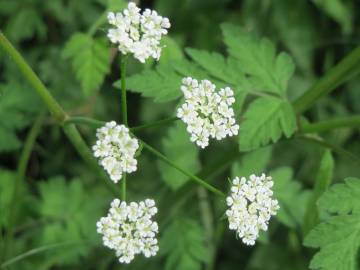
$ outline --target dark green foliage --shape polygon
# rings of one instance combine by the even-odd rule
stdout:
[[[137,257],[130,266],[119,265],[114,252],[104,247],[96,230],[96,221],[106,214],[110,203],[115,197],[96,173],[81,157],[53,119],[47,115],[31,152],[24,179],[20,180],[18,197],[13,198],[19,163],[25,140],[34,121],[44,106],[11,58],[0,49],[0,258],[4,249],[5,237],[13,228],[14,236],[11,248],[3,261],[8,264],[7,270],[137,269],[156,270],[227,270],[231,269],[264,270],[292,269],[359,270],[360,222],[360,178],[359,161],[360,151],[359,128],[344,128],[313,134],[309,137],[324,140],[337,147],[324,151],[324,146],[316,146],[303,138],[302,130],[303,124],[360,114],[359,78],[355,78],[321,99],[304,114],[297,114],[293,107],[293,102],[359,43],[360,31],[358,13],[360,2],[353,0],[276,1],[254,0],[207,0],[185,1],[153,0],[140,2],[142,8],[152,8],[170,19],[172,26],[168,35],[162,41],[163,49],[160,61],[148,61],[144,65],[128,56],[127,77],[129,126],[137,126],[176,115],[176,109],[182,101],[181,80],[185,76],[211,80],[219,89],[228,85],[234,90],[236,98],[234,109],[240,127],[239,136],[213,142],[204,151],[191,142],[185,125],[181,121],[134,132],[182,168],[227,193],[232,177],[266,173],[274,178],[274,197],[278,199],[281,208],[255,246],[247,248],[228,228],[225,200],[207,191],[203,192],[189,178],[156,158],[143,149],[138,157],[138,171],[128,176],[128,201],[155,198],[159,211],[155,218],[159,224],[159,254],[149,259]],[[69,116],[83,116],[105,121],[114,120],[121,124],[120,63],[117,50],[106,38],[106,11],[125,8],[127,0],[89,0],[85,1],[51,0],[0,0],[0,29],[24,57]],[[95,130],[87,126],[77,126],[89,147],[95,142]],[[12,200],[17,207],[11,229]]]

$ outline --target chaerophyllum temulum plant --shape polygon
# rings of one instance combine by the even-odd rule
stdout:
[[[309,123],[302,113],[318,99],[349,78],[360,59],[360,51],[356,49],[306,92],[293,101],[288,98],[288,83],[294,72],[294,63],[287,53],[277,53],[274,45],[268,39],[259,39],[235,25],[225,23],[221,27],[227,52],[226,57],[219,53],[186,48],[186,57],[161,63],[162,52],[168,48],[162,42],[171,29],[170,20],[149,9],[142,11],[131,1],[121,12],[107,12],[107,39],[120,56],[120,80],[114,84],[122,92],[120,101],[122,120],[115,116],[104,121],[68,115],[2,33],[0,37],[0,44],[12,58],[26,78],[34,88],[83,159],[91,166],[97,168],[99,176],[114,193],[107,215],[99,218],[96,226],[105,246],[113,250],[120,263],[131,263],[140,253],[147,258],[163,252],[157,236],[163,234],[164,239],[170,239],[182,228],[188,228],[190,232],[203,233],[187,220],[172,224],[163,232],[156,219],[157,215],[162,215],[162,205],[158,206],[151,194],[147,194],[140,200],[133,200],[127,193],[127,182],[131,180],[131,174],[142,170],[141,156],[146,150],[160,161],[161,176],[169,186],[183,195],[190,190],[189,180],[200,186],[198,199],[209,192],[214,194],[228,227],[243,244],[253,246],[258,241],[263,241],[261,233],[268,231],[273,215],[279,223],[292,229],[303,223],[304,242],[306,246],[321,248],[311,261],[311,269],[356,269],[360,234],[358,209],[360,204],[358,179],[350,178],[328,190],[330,176],[319,174],[312,192],[306,191],[292,180],[292,170],[288,167],[281,167],[267,172],[270,150],[264,146],[284,140],[299,138],[317,143],[344,154],[338,147],[329,144],[314,133],[343,126],[359,125],[359,118],[336,119],[318,123]],[[90,37],[78,34],[64,48],[64,57],[72,60],[77,77],[86,91],[101,84],[109,67],[103,64],[110,60],[104,51],[111,47],[102,40],[92,39],[90,49],[86,45]],[[133,127],[128,122],[127,91],[135,92],[161,103],[170,102],[172,115],[166,119]],[[174,123],[162,143],[164,154],[144,141],[139,131]],[[131,57],[143,64],[158,60],[154,69],[145,68],[143,72],[127,77],[127,63]],[[204,172],[199,170],[199,153],[204,152],[223,157]],[[168,244],[164,247],[164,254],[171,254],[168,265],[181,261],[177,252],[170,252],[185,244],[192,245],[184,233],[184,242]],[[94,127],[92,152],[86,145],[75,125]],[[218,179],[213,183],[205,178],[220,169],[233,163],[228,179]],[[92,74],[87,74],[84,63],[91,50],[96,51],[98,57],[91,64]],[[332,158],[330,152],[325,152],[323,159],[324,166],[331,167]],[[186,251],[195,264],[209,261]],[[299,213],[293,204],[307,204],[305,213]],[[8,230],[5,239],[5,248],[10,241],[15,232]],[[237,163],[236,158],[246,152],[241,163]],[[194,244],[202,241],[200,236]],[[227,190],[222,192],[218,185]],[[8,256],[6,250],[1,256]]]

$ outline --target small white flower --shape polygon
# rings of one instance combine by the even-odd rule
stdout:
[[[97,232],[102,234],[104,245],[115,251],[117,257],[119,257],[119,262],[128,264],[136,257],[134,256],[141,253],[147,258],[156,255],[159,249],[156,237],[158,230],[158,224],[154,221],[152,221],[152,217],[157,213],[157,209],[153,200],[149,199],[137,203],[132,201],[130,204],[115,198],[112,203],[107,216],[101,218],[97,223]]]
[[[134,2],[130,2],[127,8],[121,13],[108,12],[108,23],[116,27],[108,30],[108,37],[112,43],[116,44],[121,53],[125,55],[129,53],[133,54],[136,59],[143,63],[150,57],[159,60],[162,47],[160,43],[162,36],[166,35],[171,25],[170,24],[169,19],[158,15],[157,12],[147,9],[141,14],[139,9]]]
[[[123,125],[117,125],[115,121],[112,121],[107,123],[102,127],[98,129],[96,134],[97,138],[97,143],[93,146],[94,156],[98,158],[101,166],[103,166],[109,175],[111,180],[117,183],[122,177],[123,173],[130,173],[137,170],[137,161],[134,156],[139,146],[138,140],[130,136],[128,128]]]
[[[258,238],[260,230],[266,231],[268,228],[268,224],[271,216],[276,215],[279,208],[278,201],[272,198],[273,193],[271,189],[273,185],[272,177],[266,177],[264,173],[261,176],[251,175],[247,181],[243,176],[240,180],[237,176],[232,182],[231,191],[231,195],[226,198],[226,201],[229,208],[226,212],[226,216],[228,217],[229,225],[229,230],[235,230],[237,234],[242,240],[245,245],[254,245],[257,238]]]
[[[217,93],[215,90],[216,88],[214,84],[207,80],[198,81],[190,77],[187,77],[182,80],[181,90],[184,94],[185,102],[179,109],[178,107],[177,115],[187,126],[187,130],[191,135],[190,140],[204,149],[209,143],[209,138],[214,138],[218,140],[221,140],[228,136],[233,136],[238,134],[239,127],[236,123],[234,116],[234,111],[231,105],[235,102],[234,93],[229,87],[223,88]]]

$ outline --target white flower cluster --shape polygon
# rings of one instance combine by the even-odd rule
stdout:
[[[155,256],[159,249],[156,235],[158,232],[158,224],[150,219],[158,212],[154,201],[155,200],[147,199],[138,203],[134,202],[127,204],[126,202],[116,199],[111,203],[111,207],[107,216],[100,219],[97,223],[97,232],[103,235],[103,241],[104,245],[115,251],[120,263],[129,263],[134,259],[135,255],[142,253],[146,257]]]
[[[122,178],[122,172],[130,173],[136,171],[137,167],[137,161],[134,157],[139,146],[138,139],[130,137],[129,130],[123,125],[117,125],[115,121],[112,121],[107,123],[102,127],[98,129],[96,134],[97,138],[96,144],[93,146],[94,156],[100,159],[100,163],[108,173],[112,181],[116,183]]]
[[[170,28],[170,23],[168,19],[157,14],[157,12],[147,9],[140,15],[140,10],[135,3],[130,2],[127,9],[126,9],[121,13],[108,12],[108,22],[115,27],[108,31],[108,37],[112,43],[117,44],[120,51],[125,55],[131,52],[140,62],[144,63],[147,58],[152,57],[157,60],[160,58],[161,50],[162,48],[160,44],[161,37],[167,34],[167,29]]]
[[[260,230],[267,230],[269,221],[272,215],[276,215],[277,211],[279,208],[278,201],[272,198],[273,192],[272,190],[273,182],[271,177],[266,177],[264,173],[261,176],[251,175],[248,181],[245,177],[239,178],[237,177],[232,181],[231,194],[227,199],[227,204],[230,208],[226,212],[229,222],[229,229],[236,230],[237,234],[246,245],[254,245]]]
[[[177,110],[177,116],[183,120],[187,125],[187,130],[191,135],[191,141],[196,143],[200,147],[204,148],[208,146],[210,137],[220,140],[228,136],[238,135],[239,125],[236,124],[233,110],[231,106],[235,101],[234,94],[230,87],[222,88],[217,93],[215,90],[216,86],[208,80],[201,80],[199,83],[197,80],[190,77],[185,77],[182,81],[181,91],[183,92],[185,99],[185,103]]]

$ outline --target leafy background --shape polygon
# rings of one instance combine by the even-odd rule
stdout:
[[[172,27],[169,36],[164,39],[165,47],[159,64],[150,61],[143,65],[130,58],[128,71],[129,105],[129,124],[135,126],[172,116],[181,99],[180,78],[190,75],[199,79],[209,78],[219,86],[229,85],[234,89],[237,99],[235,109],[241,124],[240,137],[215,143],[202,152],[190,142],[183,124],[178,122],[162,127],[139,132],[140,136],[162,151],[168,157],[192,173],[196,173],[226,192],[229,177],[265,172],[273,176],[275,183],[274,191],[282,209],[271,222],[270,230],[262,235],[255,247],[245,247],[228,228],[223,216],[225,210],[223,202],[173,169],[156,160],[144,150],[139,158],[139,170],[128,178],[128,196],[132,201],[154,196],[159,205],[160,251],[159,256],[146,260],[138,257],[130,266],[119,266],[113,253],[102,246],[100,236],[96,234],[95,223],[106,212],[113,195],[94,172],[78,155],[61,130],[48,115],[44,118],[27,166],[25,181],[21,182],[19,202],[12,228],[15,237],[10,258],[34,252],[33,256],[28,256],[8,265],[7,269],[185,269],[189,270],[212,269],[309,269],[358,269],[360,238],[359,224],[360,194],[359,179],[349,177],[360,177],[359,162],[345,155],[334,153],[297,136],[299,122],[317,121],[360,113],[360,80],[355,78],[318,102],[299,119],[293,111],[292,102],[311,86],[317,79],[359,43],[359,1],[333,0],[296,1],[280,0],[213,0],[181,1],[156,0],[140,2],[141,7],[152,7],[171,19]],[[84,1],[0,0],[0,28],[20,51],[52,93],[70,115],[91,117],[105,121],[114,119],[120,122],[119,57],[106,39],[106,25],[102,24],[106,10],[119,10],[127,4],[120,0],[90,0]],[[21,152],[31,127],[44,111],[40,101],[9,58],[1,51],[0,58],[0,235],[10,230],[9,218]],[[329,142],[360,156],[359,129],[345,128],[319,134]],[[94,142],[94,129],[82,126],[80,131],[90,146]],[[4,248],[4,239],[0,237],[0,249]]]

